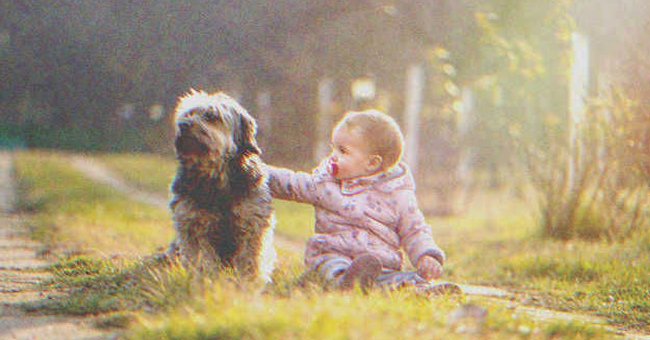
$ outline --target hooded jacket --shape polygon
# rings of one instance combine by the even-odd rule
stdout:
[[[430,255],[444,265],[445,254],[437,245],[431,235],[431,229],[417,205],[414,180],[406,163],[400,163],[391,170],[372,176],[340,181],[335,179],[330,172],[329,162],[325,161],[310,174],[268,166],[270,188],[272,196],[276,198],[311,204],[315,209],[315,235],[308,241],[305,252],[305,262],[308,267],[314,269],[327,259],[338,256],[342,256],[352,259],[367,252],[380,259],[384,268],[388,270],[402,270],[403,259],[401,249],[407,254],[412,264],[416,266],[421,256]]]

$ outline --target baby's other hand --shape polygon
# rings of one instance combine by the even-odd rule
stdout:
[[[417,266],[417,271],[418,275],[426,280],[430,280],[437,279],[441,277],[443,272],[443,268],[441,264],[433,257],[427,255],[423,255],[418,261]]]

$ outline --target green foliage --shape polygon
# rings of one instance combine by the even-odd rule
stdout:
[[[496,0],[481,3],[475,15],[479,38],[478,47],[479,61],[468,67],[465,71],[472,76],[470,85],[476,91],[475,114],[472,130],[464,144],[473,149],[477,158],[477,162],[496,175],[497,171],[516,171],[517,160],[514,153],[504,152],[515,148],[518,141],[543,145],[554,139],[558,130],[562,132],[563,126],[555,123],[563,119],[567,104],[568,38],[573,27],[572,19],[569,14],[570,1],[556,1],[530,0],[526,1]]]
[[[149,268],[146,276],[143,277],[145,284],[143,292],[149,302],[158,309],[172,308],[187,300],[198,293],[207,282],[208,278],[203,276],[195,269],[185,267],[179,262],[175,261],[166,266]]]
[[[441,46],[431,47],[428,60],[429,80],[422,131],[428,138],[422,141],[421,165],[426,164],[427,171],[433,175],[428,179],[439,196],[436,201],[452,200],[459,187],[476,178],[476,173],[487,173],[487,181],[476,184],[498,187],[509,182],[518,182],[522,161],[514,151],[520,143],[535,144],[542,148],[561,136],[565,127],[559,123],[564,120],[568,103],[569,36],[574,27],[570,13],[571,1],[515,0],[493,0],[464,4],[450,14],[450,28]],[[462,167],[471,168],[471,175],[461,175]]]
[[[456,282],[469,282],[491,286],[506,287],[516,294],[515,304],[521,304],[579,313],[595,314],[605,317],[610,323],[647,332],[650,321],[650,314],[645,312],[650,294],[650,276],[647,271],[650,266],[650,230],[635,231],[633,238],[591,240],[574,239],[566,241],[540,237],[539,227],[535,222],[531,200],[514,198],[513,193],[500,192],[482,192],[475,197],[466,214],[450,218],[429,219],[436,240],[447,252],[448,260],[445,266],[445,279]]]
[[[584,261],[579,258],[566,259],[550,258],[514,258],[505,261],[506,263],[502,268],[510,275],[515,275],[528,278],[551,278],[554,280],[577,282],[587,282],[599,280],[604,273],[609,267],[600,263],[595,263]]]
[[[108,261],[96,259],[88,257],[72,257],[74,258],[65,259],[52,266],[51,271],[59,280],[65,280],[69,279],[75,281],[75,285],[80,280],[89,276],[100,275],[110,275],[115,273],[116,269]]]
[[[611,334],[608,334],[602,330],[594,327],[587,326],[583,324],[575,323],[555,323],[546,329],[545,334],[549,339],[561,338],[582,339],[606,339],[611,337]]]
[[[134,332],[133,338],[191,339],[212,338],[302,338],[307,339],[327,337],[334,339],[354,337],[388,338],[400,333],[407,337],[419,335],[423,336],[444,333],[444,311],[454,306],[453,302],[441,299],[431,304],[414,297],[403,294],[382,294],[378,292],[366,297],[358,292],[350,294],[301,294],[299,290],[289,299],[279,299],[271,295],[252,293],[247,294],[231,284],[221,281],[190,304],[167,315],[161,315],[144,321],[142,327]],[[400,300],[400,308],[394,308],[393,301]]]
[[[17,126],[11,125],[0,125],[0,149],[23,149],[26,145],[24,139],[19,132],[20,130]]]
[[[115,313],[111,313],[98,319],[95,323],[96,327],[103,329],[120,328],[124,329],[127,328],[135,322],[135,317],[133,313],[127,312],[117,312]]]

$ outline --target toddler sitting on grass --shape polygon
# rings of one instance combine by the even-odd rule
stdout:
[[[358,283],[364,291],[373,285],[394,289],[405,286],[416,286],[418,292],[431,293],[460,292],[459,286],[452,284],[433,284],[432,280],[442,276],[445,254],[435,242],[417,204],[414,181],[407,165],[401,161],[403,145],[403,137],[398,125],[390,116],[375,110],[350,112],[334,127],[332,135],[332,153],[310,174],[269,166],[269,185],[273,197],[310,204],[315,207],[315,235],[308,242],[305,253],[305,264],[339,289],[348,290]],[[417,272],[403,272],[403,257],[401,249],[406,253]]]

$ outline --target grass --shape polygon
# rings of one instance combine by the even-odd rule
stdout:
[[[51,271],[54,278],[45,285],[52,289],[61,289],[66,293],[47,300],[33,302],[26,305],[27,310],[43,313],[78,315],[94,315],[102,313],[136,309],[143,304],[144,299],[141,291],[137,287],[139,283],[134,274],[142,271],[142,265],[134,261],[115,261],[84,256],[64,257],[52,267]]]
[[[144,190],[166,194],[169,190],[169,186],[175,175],[176,167],[176,163],[173,158],[150,154],[102,154],[95,157],[112,171],[125,180]]]
[[[112,190],[87,181],[67,165],[64,154],[30,153],[18,154],[17,171],[20,180],[21,208],[32,213],[31,223],[36,236],[54,246],[65,245],[91,251],[87,257],[63,259],[54,269],[54,286],[68,290],[68,305],[61,299],[45,307],[55,313],[103,314],[99,327],[127,327],[126,337],[171,339],[182,338],[392,338],[396,337],[467,338],[462,327],[452,327],[447,323],[450,313],[464,304],[475,304],[489,309],[489,315],[480,335],[487,338],[612,338],[612,334],[596,326],[570,320],[539,321],[518,312],[517,305],[530,305],[603,316],[614,324],[648,333],[648,303],[650,238],[646,233],[625,243],[548,241],[539,236],[529,203],[516,199],[506,192],[483,192],[478,194],[465,215],[452,218],[429,218],[437,242],[449,253],[445,279],[456,282],[500,286],[517,293],[515,300],[505,303],[495,303],[488,299],[470,296],[425,300],[407,291],[390,293],[372,292],[367,297],[359,292],[344,293],[328,291],[311,278],[302,278],[302,255],[280,248],[280,261],[271,286],[263,287],[246,285],[227,273],[218,277],[202,275],[178,265],[162,265],[139,260],[137,256],[150,254],[171,239],[171,221],[167,212],[140,205]],[[165,195],[174,167],[174,160],[144,156],[142,167],[148,175],[138,177],[139,162],[127,155],[103,155],[97,158],[140,187]],[[310,207],[287,202],[275,202],[278,234],[302,243],[313,232],[313,211]],[[127,259],[107,259],[113,252],[134,254]]]
[[[16,170],[20,198],[18,204],[21,211],[30,212],[29,221],[34,237],[49,246],[108,255],[144,255],[153,253],[156,248],[169,243],[173,235],[170,213],[166,211],[133,201],[108,187],[97,184],[82,176],[68,164],[64,154],[54,154],[42,152],[18,153],[16,160]]]
[[[504,287],[519,293],[519,301],[525,304],[565,311],[580,312],[604,317],[612,324],[645,332],[650,332],[650,312],[648,308],[650,299],[650,255],[648,243],[650,239],[648,231],[637,233],[637,237],[623,242],[591,241],[553,241],[541,237],[530,212],[524,213],[517,203],[510,205],[502,198],[497,198],[501,212],[487,214],[479,208],[466,216],[444,220],[434,219],[430,220],[438,242],[448,251],[450,262],[447,266],[447,273],[452,280]],[[485,214],[483,219],[473,214]],[[486,202],[474,202],[480,206]],[[501,195],[494,193],[492,199]]]

